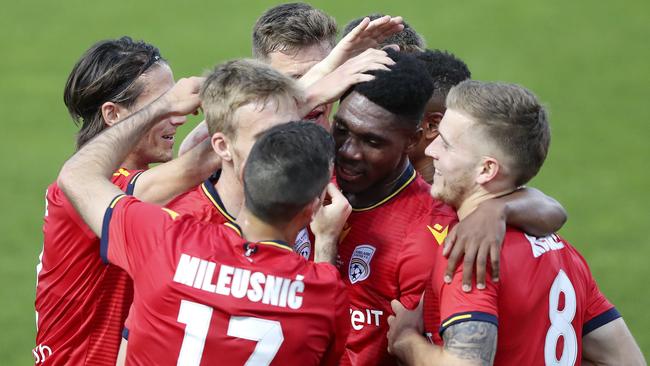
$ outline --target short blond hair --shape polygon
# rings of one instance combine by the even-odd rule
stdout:
[[[215,67],[208,75],[200,91],[200,95],[207,125],[210,135],[220,132],[231,138],[236,137],[236,128],[234,117],[238,108],[251,103],[259,103],[263,105],[274,101],[279,102],[285,98],[294,100],[298,102],[302,101],[303,93],[294,80],[273,69],[262,62],[250,59],[238,59],[240,60],[229,61]]]

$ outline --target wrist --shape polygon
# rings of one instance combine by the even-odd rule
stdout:
[[[408,356],[413,354],[414,345],[423,337],[419,334],[418,334],[415,328],[409,328],[402,331],[402,333],[397,341],[392,345],[391,350],[393,354],[402,360],[406,360],[409,358]]]
[[[508,213],[509,209],[508,207],[507,200],[503,197],[496,197],[485,201],[480,204],[481,208],[487,210],[498,217],[502,218],[503,220],[507,220]]]

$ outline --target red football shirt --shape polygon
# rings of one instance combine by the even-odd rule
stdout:
[[[410,167],[403,175],[397,190],[380,202],[368,208],[354,208],[342,233],[339,249],[341,262],[340,271],[347,286],[350,298],[350,320],[352,328],[346,345],[346,351],[341,361],[341,365],[396,365],[398,360],[388,354],[386,334],[388,330],[387,319],[392,312],[390,304],[391,300],[398,299],[408,308],[413,308],[418,304],[433,263],[434,248],[443,242],[440,237],[446,230],[448,224],[457,218],[451,208],[433,199],[429,193],[430,186]],[[436,225],[430,225],[432,215],[437,219]]]
[[[44,236],[43,249],[37,269],[37,282],[35,306],[37,318],[36,346],[32,351],[37,364],[50,365],[114,365],[119,347],[120,335],[133,295],[133,285],[125,271],[102,262],[99,255],[99,240],[78,214],[56,183],[51,183],[46,192],[46,209],[43,228]],[[112,181],[119,188],[131,193],[133,187],[128,183],[140,172],[121,169],[114,174]]]
[[[472,290],[469,294],[462,291],[462,268],[457,269],[451,284],[445,285],[443,281],[446,259],[438,252],[424,301],[425,330],[436,344],[442,344],[441,335],[449,326],[466,321],[485,321],[498,325],[498,343],[494,365],[542,365],[555,364],[580,365],[582,337],[591,331],[619,317],[619,313],[599,290],[585,260],[572,246],[555,234],[541,238],[531,237],[516,229],[508,227],[503,245],[500,263],[500,279],[497,284],[488,280],[486,290]]]
[[[248,361],[257,364],[285,365],[289,364],[304,365],[335,364],[342,353],[349,328],[347,317],[348,301],[338,270],[330,264],[309,262],[294,253],[286,243],[270,241],[249,244],[239,234],[239,229],[234,224],[216,225],[200,221],[188,215],[180,215],[172,210],[141,202],[131,197],[119,196],[111,204],[105,215],[101,251],[113,263],[125,269],[133,277],[136,293],[134,301],[135,316],[131,319],[127,363],[137,365],[214,365],[242,365]]]
[[[219,172],[216,175],[207,180],[197,187],[177,197],[165,206],[180,214],[188,214],[202,221],[217,224],[222,224],[228,222],[234,223],[236,217],[227,211],[219,194],[214,186],[219,176]],[[312,253],[311,239],[306,229],[300,231],[293,246],[294,251],[299,254],[308,259]]]

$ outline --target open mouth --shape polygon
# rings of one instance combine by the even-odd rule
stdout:
[[[353,169],[344,165],[340,164],[336,166],[337,174],[338,177],[341,178],[346,181],[353,181],[358,179],[362,177],[363,173],[361,171]]]

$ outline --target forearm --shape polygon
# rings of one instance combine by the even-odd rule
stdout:
[[[57,182],[77,211],[96,234],[100,235],[103,212],[113,198],[121,192],[109,180],[112,174],[149,129],[164,116],[165,103],[159,99],[149,106],[134,114],[125,120],[106,130],[85,145],[65,163],[59,175]]]
[[[205,140],[185,154],[167,163],[159,165],[145,172],[140,176],[135,185],[134,195],[142,201],[163,205],[167,203],[175,197],[197,185],[216,171],[221,165],[221,161],[218,155],[214,151],[209,141]]]
[[[395,344],[392,353],[398,357],[404,365],[413,366],[429,366],[446,365],[457,366],[476,365],[474,363],[461,359],[446,351],[441,347],[430,343],[422,336],[414,332],[410,332],[404,335],[402,340]]]
[[[550,234],[559,230],[567,220],[567,214],[562,205],[554,199],[533,188],[521,188],[512,193],[492,200],[495,205],[497,210],[502,209],[507,223],[535,236],[544,236]]]
[[[209,139],[210,135],[208,130],[206,121],[204,120],[198,124],[182,141],[178,151],[178,155],[181,156],[187,153],[200,144],[204,141]]]
[[[337,253],[337,249],[338,237],[333,237],[322,235],[316,235],[314,245],[315,249],[314,254],[314,262],[323,262],[330,263],[336,266]]]

